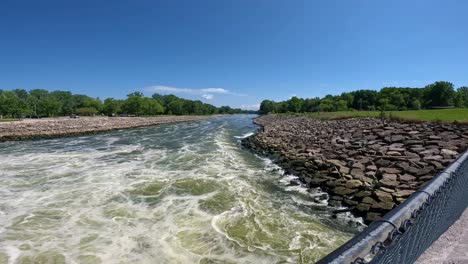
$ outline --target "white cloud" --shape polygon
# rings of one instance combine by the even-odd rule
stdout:
[[[203,88],[205,89],[200,89],[201,91],[211,93],[229,94],[231,94],[228,90],[221,88]]]
[[[193,91],[190,89],[185,88],[181,88],[162,86],[151,86],[144,89],[148,91],[161,92],[165,92],[182,93],[190,93]]]
[[[173,94],[188,94],[201,96],[201,97],[206,99],[209,100],[214,98],[214,94],[219,94],[239,96],[245,96],[247,95],[235,93],[223,88],[202,88],[198,89],[190,88],[182,88],[166,86],[156,85],[157,86],[152,86],[144,88],[145,91],[150,92],[175,93]]]
[[[251,105],[241,105],[240,108],[246,110],[259,110],[260,106],[260,104],[253,104]]]
[[[201,97],[206,98],[204,99],[210,100],[214,98],[214,95],[212,94],[202,94]]]

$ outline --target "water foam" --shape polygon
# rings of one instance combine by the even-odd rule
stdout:
[[[307,206],[307,201],[313,201],[313,195],[300,186],[287,186],[292,176],[284,177],[281,169],[267,159],[261,159],[240,148],[234,135],[247,135],[256,129],[247,118],[225,117],[203,122],[119,131],[91,136],[29,142],[15,142],[6,149],[0,149],[0,232],[0,250],[15,260],[27,256],[34,257],[47,252],[59,252],[69,263],[80,263],[83,258],[98,259],[104,263],[124,262],[152,263],[156,261],[167,263],[196,263],[210,259],[222,262],[249,262],[268,263],[281,261],[296,262],[298,258],[297,251],[322,243],[331,249],[346,241],[352,233],[328,228],[313,211],[302,211],[298,205]],[[303,230],[311,228],[319,237],[313,237]],[[200,205],[212,206],[217,210],[208,210]],[[311,254],[323,255],[325,251]],[[214,198],[230,200],[219,201]]]
[[[250,133],[246,133],[240,136],[234,136],[234,138],[241,139],[249,137],[255,134],[252,132],[248,132]]]

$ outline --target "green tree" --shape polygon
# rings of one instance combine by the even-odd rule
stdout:
[[[385,111],[389,110],[390,100],[386,98],[383,98],[379,100],[380,109],[381,111]]]
[[[371,110],[375,109],[376,101],[377,103],[377,98],[378,94],[377,91],[369,90],[356,90],[358,91],[351,92],[351,93],[353,97],[353,102],[352,106],[354,109],[361,110]]]
[[[17,116],[26,114],[30,115],[49,116],[68,115],[73,113],[77,113],[83,115],[94,115],[98,113],[103,113],[110,115],[124,112],[137,115],[155,115],[165,113],[181,115],[186,114],[206,115],[213,114],[220,112],[227,113],[244,113],[249,112],[238,109],[233,109],[229,107],[218,108],[212,105],[204,103],[199,100],[189,100],[180,98],[174,95],[163,95],[155,94],[150,98],[144,97],[143,93],[137,92],[129,94],[126,100],[116,100],[112,98],[107,98],[103,103],[100,99],[78,94],[73,94],[67,91],[55,91],[50,93],[46,90],[40,89],[36,89],[29,91],[22,89],[16,89],[11,91],[4,91],[0,90],[0,115]]]
[[[97,114],[99,112],[93,107],[82,107],[84,108],[80,108],[76,109],[76,113],[83,116],[93,116]]]
[[[108,98],[104,100],[103,109],[103,113],[109,116],[120,113],[122,104],[121,101],[113,99],[114,98]]]
[[[184,113],[183,104],[184,103],[180,100],[172,100],[167,106],[167,112],[168,114],[181,115]]]
[[[352,108],[352,106],[354,98],[352,94],[350,93],[343,93],[340,95],[340,99],[346,101],[347,104],[347,108]]]
[[[235,112],[235,110],[228,106],[221,106],[219,109],[219,113],[222,114],[234,114]]]
[[[303,101],[303,100],[295,96],[294,96],[286,102],[287,104],[287,108],[289,112],[291,112],[296,113],[301,112]]]
[[[26,101],[28,97],[28,92],[26,90],[22,89],[16,89],[12,90],[12,91],[18,99]]]
[[[58,101],[61,102],[61,108],[59,112],[60,115],[69,115],[75,112],[75,106],[72,93],[68,91],[54,91],[49,94],[53,99]]]
[[[344,111],[348,110],[348,105],[347,101],[343,100],[339,100],[335,103],[335,107],[336,111]]]
[[[0,95],[0,114],[3,116],[19,117],[23,114],[28,111],[27,106],[25,101],[18,97],[16,93],[12,91],[3,91]]]
[[[384,88],[379,91],[378,96],[379,104],[382,100],[386,100],[386,104],[385,106],[386,110],[403,110],[407,109],[407,104],[405,100],[405,96],[403,92],[403,89],[399,88],[391,87],[386,87]]]
[[[320,111],[326,112],[330,112],[335,111],[334,105],[332,100],[330,99],[322,99],[319,106]]]
[[[141,110],[143,115],[157,115],[162,114],[164,113],[164,109],[162,105],[157,101],[151,98],[144,97],[142,101],[142,103]]]
[[[425,87],[424,96],[425,101],[427,106],[431,107],[438,106],[450,106],[454,105],[454,101],[455,93],[454,88],[452,83],[443,81],[440,81],[433,84],[431,84]]]
[[[417,99],[413,101],[412,102],[411,108],[416,110],[420,110],[422,105],[421,104],[420,100]]]
[[[464,86],[457,89],[456,97],[457,99],[457,106],[460,107],[467,107],[468,109],[468,87]]]
[[[273,101],[269,100],[263,100],[260,105],[260,107],[259,112],[262,114],[274,113],[277,112],[276,105],[277,104]]]
[[[303,107],[302,111],[305,112],[316,112],[319,110],[320,98],[316,97],[315,98],[311,98],[305,99],[303,103]]]
[[[50,117],[52,116],[56,116],[59,114],[62,107],[62,103],[54,98],[54,97],[49,95],[44,99],[40,100],[38,104],[38,108],[41,109],[41,115]]]
[[[184,100],[184,112],[188,114],[195,114],[197,115],[202,114],[202,109],[203,103],[200,101],[198,101]]]
[[[142,112],[143,100],[143,94],[140,92],[133,92],[135,93],[128,94],[126,99],[123,104],[122,108],[126,113],[139,116]]]

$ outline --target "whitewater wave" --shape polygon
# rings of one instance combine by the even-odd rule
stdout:
[[[256,133],[250,132],[248,133],[246,133],[240,136],[234,136],[234,138],[241,139],[243,139],[251,136],[255,134]]]
[[[332,228],[323,222],[311,208],[316,194],[301,186],[290,186],[290,181],[296,176],[284,175],[284,171],[269,159],[258,157],[239,147],[238,140],[253,135],[256,129],[249,116],[230,116],[212,119],[208,122],[181,124],[125,130],[91,136],[28,142],[15,142],[0,150],[0,255],[15,261],[24,257],[32,259],[46,257],[65,258],[66,263],[98,262],[107,263],[121,262],[128,263],[204,263],[208,262],[269,263],[297,263],[299,250],[314,260],[323,254],[323,247],[334,248],[345,242],[356,230],[346,231],[344,227]]]

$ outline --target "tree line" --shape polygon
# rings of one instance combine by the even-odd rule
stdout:
[[[6,91],[0,90],[0,116],[9,117],[38,116],[42,117],[63,116],[74,114],[90,116],[95,115],[120,115],[122,114],[140,116],[167,115],[201,115],[224,114],[249,113],[252,112],[239,109],[234,109],[228,106],[216,107],[210,104],[204,103],[198,100],[189,100],[178,97],[174,95],[165,95],[155,94],[150,97],[146,97],[140,92],[135,92],[127,95],[127,98],[123,100],[111,98],[108,98],[102,101],[98,98],[94,98],[86,95],[74,94],[68,91],[55,91],[51,92],[41,89],[36,89],[28,91],[20,89]]]
[[[441,107],[464,107],[468,108],[468,87],[465,86],[455,89],[452,83],[444,81],[439,81],[421,88],[399,87],[384,87],[380,91],[370,90],[360,90],[342,93],[341,95],[327,95],[322,98],[303,98],[293,97],[288,100],[279,102],[268,100],[262,101],[259,112],[262,114],[273,113],[285,113],[290,112],[294,113],[307,112],[328,112],[354,110],[365,110],[369,111],[378,110],[385,111],[430,109]]]

